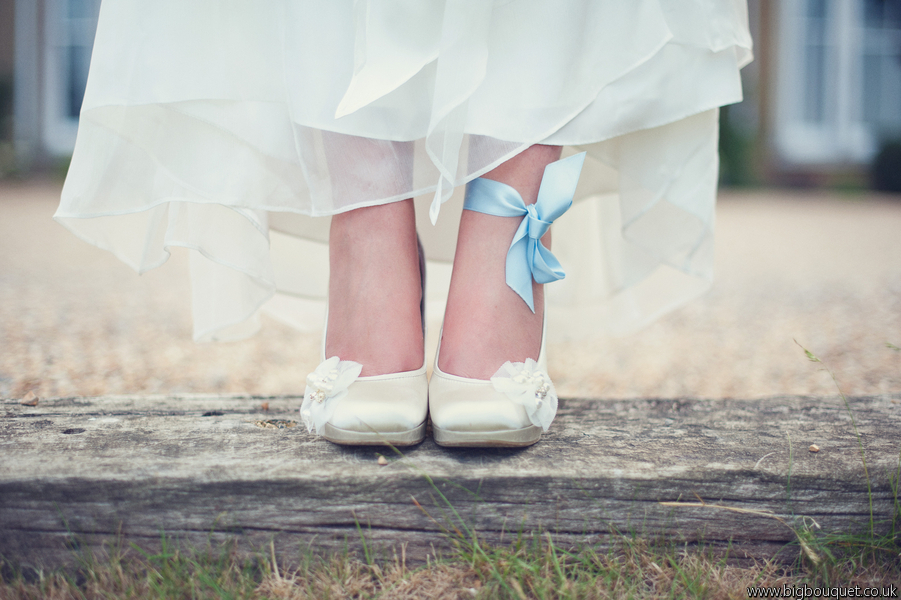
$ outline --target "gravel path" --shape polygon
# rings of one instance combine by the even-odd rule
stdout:
[[[717,278],[710,293],[627,338],[550,346],[550,370],[561,396],[626,397],[757,397],[782,394],[833,395],[836,389],[829,375],[807,360],[795,340],[820,357],[833,370],[843,390],[851,395],[901,391],[901,352],[886,345],[901,346],[901,197],[764,190],[722,194],[718,211]],[[0,397],[19,397],[31,390],[42,396],[193,392],[277,394],[302,393],[304,377],[318,362],[318,335],[301,334],[268,318],[261,334],[238,343],[199,345],[192,342],[186,253],[177,251],[165,266],[139,277],[109,254],[80,241],[50,219],[58,201],[59,184],[44,182],[0,182]]]

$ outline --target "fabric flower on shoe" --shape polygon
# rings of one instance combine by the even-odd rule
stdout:
[[[304,398],[300,411],[301,416],[310,433],[315,429],[317,434],[333,415],[338,401],[347,394],[347,389],[359,376],[362,370],[362,364],[352,361],[342,361],[336,356],[325,360],[311,373],[306,377],[307,384],[305,389]]]
[[[556,414],[558,404],[558,400],[555,389],[547,373],[539,369],[536,360],[529,358],[524,362],[513,363],[508,361],[491,377],[491,382],[497,391],[503,393],[513,401],[523,406],[532,424],[541,427],[543,431],[547,431]]]

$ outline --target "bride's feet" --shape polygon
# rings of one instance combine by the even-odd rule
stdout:
[[[339,356],[341,360],[354,361],[363,365],[361,377],[418,370],[423,364],[423,335],[420,307],[422,295],[413,201],[407,200],[378,206],[355,209],[332,217],[329,242],[330,258],[329,309],[325,357]]]
[[[544,306],[543,286],[532,280],[534,313],[519,295],[508,286],[505,279],[506,255],[522,218],[500,217],[464,209],[462,214],[452,277],[447,304],[438,367],[445,373],[487,381],[506,362],[523,362],[528,358],[537,359],[541,343]],[[521,195],[526,205],[535,203],[546,165],[560,159],[561,148],[552,146],[533,146],[482,177],[510,185]],[[541,240],[550,249],[550,231]]]
[[[426,429],[428,382],[424,358],[421,304],[423,276],[421,272],[412,201],[404,201],[371,208],[361,208],[333,217],[330,237],[330,267],[329,315],[321,364],[308,377],[300,413],[308,429],[335,443],[349,445],[382,445],[405,446],[422,442]]]

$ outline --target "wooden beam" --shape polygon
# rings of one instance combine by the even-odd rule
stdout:
[[[445,533],[475,531],[487,543],[510,541],[519,533],[551,532],[560,544],[605,543],[620,533],[731,547],[732,556],[766,556],[796,540],[793,530],[818,526],[820,533],[858,531],[870,526],[870,504],[860,451],[848,411],[840,398],[786,397],[751,400],[646,399],[626,400],[563,399],[556,422],[538,445],[522,450],[442,449],[430,440],[397,456],[389,449],[337,446],[306,432],[297,413],[301,398],[193,395],[42,399],[33,408],[13,399],[0,400],[0,552],[19,563],[51,566],[72,560],[73,548],[97,549],[110,540],[159,546],[161,535],[195,546],[231,539],[244,548],[262,547],[273,540],[281,553],[359,549],[361,536],[390,556],[390,547],[405,542],[407,556],[415,561],[449,546]],[[901,394],[849,399],[869,469],[875,529],[886,531],[897,508],[892,481],[897,481],[901,424]],[[378,453],[385,454],[390,464],[379,466]]]

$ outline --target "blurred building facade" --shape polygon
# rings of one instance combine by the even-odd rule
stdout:
[[[756,60],[743,73],[747,100],[725,111],[723,148],[734,179],[754,177],[767,181],[791,181],[844,170],[863,170],[886,141],[901,138],[901,0],[749,0],[749,11],[755,43]],[[0,111],[4,110],[2,82],[8,81],[7,127],[0,134],[12,140],[17,162],[27,167],[72,153],[101,0],[0,0]]]
[[[100,0],[0,0],[0,14],[12,14],[12,38],[0,37],[0,56],[12,50],[13,112],[12,138],[18,163],[25,168],[44,165],[54,159],[70,155],[74,146],[81,103],[84,92],[100,4]],[[8,22],[4,27],[4,34],[10,29]]]
[[[754,112],[753,122],[765,178],[781,180],[864,168],[886,144],[901,139],[901,0],[751,0],[749,5],[755,36],[757,64],[747,72],[747,97],[751,103],[741,109]]]

